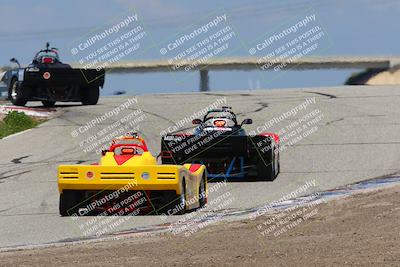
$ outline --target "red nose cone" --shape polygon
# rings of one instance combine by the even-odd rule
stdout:
[[[215,126],[220,127],[224,127],[226,123],[225,120],[215,120],[214,123]]]

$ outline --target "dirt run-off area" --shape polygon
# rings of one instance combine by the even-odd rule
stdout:
[[[131,237],[113,241],[83,243],[25,250],[9,251],[0,253],[0,266],[75,266],[116,266],[120,265],[131,266],[400,266],[400,184],[383,189],[371,190],[342,198],[321,203],[313,207],[313,212],[300,223],[277,235],[272,232],[265,234],[265,229],[277,224],[279,220],[271,221],[272,215],[263,215],[253,220],[220,223],[205,228],[187,237],[170,233]],[[289,211],[293,214],[303,208]]]

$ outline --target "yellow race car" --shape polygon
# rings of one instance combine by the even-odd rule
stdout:
[[[98,215],[134,215],[144,212],[152,214],[164,214],[169,215],[182,214],[189,210],[203,207],[207,201],[207,180],[205,166],[200,164],[168,165],[159,165],[156,158],[150,153],[144,140],[133,134],[115,139],[108,150],[102,151],[102,156],[98,164],[86,165],[61,165],[58,169],[58,186],[60,195],[59,210],[60,215],[65,216]]]

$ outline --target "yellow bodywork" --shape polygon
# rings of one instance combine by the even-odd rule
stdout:
[[[58,169],[58,187],[60,194],[65,190],[117,190],[123,188],[127,190],[174,190],[177,195],[182,194],[183,190],[183,179],[185,180],[186,192],[186,200],[190,199],[199,195],[199,189],[201,180],[206,173],[204,164],[192,172],[190,170],[191,164],[179,165],[159,165],[150,152],[146,151],[140,155],[136,155],[119,165],[115,158],[113,152],[107,152],[102,157],[98,165],[60,165]],[[187,209],[196,208],[198,203],[194,203],[190,206],[186,207]],[[204,177],[205,183],[208,180]],[[205,186],[207,193],[207,184]]]

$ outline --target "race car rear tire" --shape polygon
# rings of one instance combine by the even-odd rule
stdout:
[[[280,157],[278,153],[277,159],[278,157],[277,162],[277,172],[276,176],[278,176],[280,172]]]
[[[257,165],[257,172],[258,180],[263,181],[272,181],[275,179],[276,175],[275,166],[274,161],[275,163],[274,154],[273,152],[272,155],[271,160],[261,159],[258,160]]]
[[[78,215],[79,205],[80,204],[82,200],[81,195],[79,191],[71,190],[65,190],[64,192],[60,194],[59,208],[59,212],[61,216],[71,216],[74,214]]]
[[[81,89],[82,91],[82,104],[85,105],[96,105],[98,102],[100,92],[99,91],[99,87],[87,87]]]
[[[186,187],[185,180],[183,180],[182,185],[183,191],[182,189],[182,194],[172,194],[170,200],[169,198],[168,204],[164,209],[165,213],[169,215],[181,215],[185,214],[186,210]]]
[[[27,102],[27,98],[29,97],[29,89],[27,88],[21,88],[17,79],[13,79],[11,82],[9,89],[9,100],[10,98],[12,104],[18,106],[25,106]]]
[[[57,101],[51,101],[45,100],[43,101],[42,102],[43,106],[46,107],[54,107],[54,106],[56,102]]]
[[[206,179],[204,174],[203,176],[200,183],[199,192],[199,208],[203,208],[207,202],[206,188],[205,181]]]

